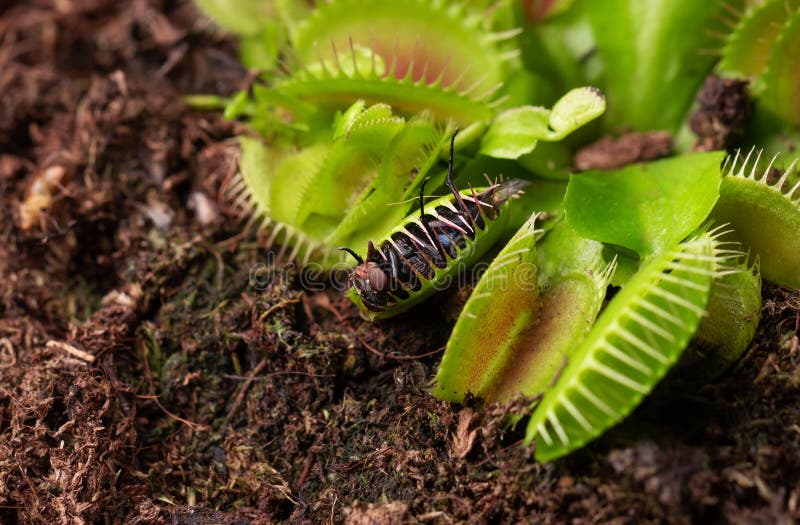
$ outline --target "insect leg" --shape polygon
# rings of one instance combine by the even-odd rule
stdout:
[[[395,250],[389,250],[389,258],[392,276],[393,279],[398,282],[401,282],[399,272],[399,266],[400,262],[396,253]]]
[[[436,235],[431,228],[426,217],[424,209],[424,189],[428,179],[427,176],[423,181],[421,186],[419,198],[420,214],[419,222],[428,238],[429,238],[434,249],[438,251],[440,256],[444,259],[445,255],[443,247],[436,240]],[[418,241],[418,242],[414,244],[424,244]],[[413,239],[413,234],[409,233],[409,234]]]
[[[389,251],[388,249],[392,282],[390,290],[392,294],[393,294],[401,300],[406,298],[410,295],[403,289],[403,285],[409,285],[401,277],[400,272],[402,263],[399,259],[397,254],[391,245]]]

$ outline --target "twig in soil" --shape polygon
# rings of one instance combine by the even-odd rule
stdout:
[[[259,316],[258,321],[261,322],[265,319],[272,313],[285,307],[291,304],[295,304],[299,302],[301,298],[295,298],[291,299],[284,299],[269,308],[265,311]]]
[[[15,353],[13,345],[9,339],[4,337],[5,338],[0,339],[0,346],[5,352],[0,352],[0,356],[3,356],[2,362],[0,362],[0,369],[13,367],[17,361],[16,353]]]
[[[487,454],[486,458],[474,465],[474,469],[480,468],[487,464],[487,463],[491,462],[495,465],[499,465],[501,463],[497,458],[498,455],[509,451],[520,446],[522,443],[521,439],[499,450],[499,454],[491,455]]]
[[[309,303],[315,306],[317,306],[333,314],[336,318],[338,322],[346,324],[348,327],[350,326],[347,320],[331,302],[328,296],[323,293],[319,293],[309,296],[304,297],[304,305],[309,309]],[[308,312],[310,315],[310,308]]]
[[[46,347],[50,349],[54,349],[63,351],[75,357],[88,363],[93,363],[95,359],[95,356],[83,350],[77,348],[67,343],[53,340],[51,340],[46,343]]]
[[[154,400],[157,406],[168,416],[188,426],[194,430],[202,430],[206,428],[205,426],[191,421],[181,417],[173,413],[167,409],[161,404],[159,399],[156,397],[152,400]]]
[[[181,417],[171,412],[163,406],[155,393],[155,388],[153,383],[146,349],[144,350],[143,361],[150,394],[155,396],[153,400],[162,412],[164,412],[167,416],[188,426],[193,430],[203,430],[208,428],[204,425],[201,425]]]
[[[224,260],[222,256],[218,250],[211,244],[204,241],[201,245],[213,256],[215,257],[217,263],[216,280],[216,286],[217,290],[222,290],[223,286],[224,276]]]
[[[120,408],[122,412],[126,417],[130,415],[131,411],[131,405],[128,399],[122,394],[126,393],[130,393],[130,391],[127,387],[123,387],[119,380],[114,361],[114,354],[109,352],[101,362],[101,367],[112,386],[113,391],[116,393]]]
[[[393,359],[401,361],[410,360],[415,360],[420,359],[431,356],[444,351],[447,346],[442,346],[438,348],[429,352],[413,355],[405,355],[387,354],[386,357],[390,359]]]
[[[356,337],[361,344],[370,352],[384,359],[391,359],[401,361],[421,359],[444,351],[447,346],[442,346],[432,351],[421,354],[412,355],[408,355],[386,354],[376,349],[370,345],[360,336],[356,335]]]
[[[24,468],[18,459],[17,465],[20,472],[23,478],[28,485],[35,501],[35,505],[37,509],[41,507],[39,497],[35,487],[32,481],[26,472]],[[37,510],[37,514],[41,515]]]
[[[304,463],[303,469],[300,476],[295,484],[294,489],[295,491],[299,491],[302,486],[309,477],[314,463],[315,455],[313,450],[310,450],[306,459]]]
[[[376,355],[382,358],[386,358],[386,355],[373,347],[364,341],[364,339],[357,335],[356,336],[356,337],[359,341],[367,350]]]
[[[331,378],[337,376],[334,374],[315,374],[307,372],[297,371],[279,371],[265,374],[258,376],[244,376],[232,374],[220,374],[220,377],[227,379],[245,381],[250,381],[258,379],[262,379],[275,376],[288,375],[298,375],[317,378]]]
[[[267,365],[267,358],[263,358],[249,373],[244,383],[240,386],[232,404],[225,418],[222,430],[223,434],[226,432],[231,420],[243,402],[247,392],[250,386],[255,379],[257,375],[261,373]]]

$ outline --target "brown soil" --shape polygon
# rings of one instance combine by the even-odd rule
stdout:
[[[715,76],[708,76],[697,98],[697,107],[689,119],[690,128],[697,136],[694,146],[695,151],[708,151],[733,147],[744,137],[752,115],[752,103],[749,97],[749,89],[748,82],[740,80]]]
[[[250,269],[267,258],[261,237],[244,229],[219,192],[235,170],[237,126],[213,114],[191,112],[179,102],[182,93],[232,93],[246,79],[231,45],[198,19],[187,2],[58,0],[0,3],[0,490],[0,523],[245,523],[306,522],[397,523],[507,522],[572,523],[790,523],[800,519],[800,395],[800,295],[773,288],[765,290],[764,318],[755,345],[734,370],[711,385],[689,388],[669,380],[625,423],[587,449],[554,464],[536,464],[517,432],[502,425],[506,413],[523,409],[525,402],[471,411],[433,399],[427,392],[450,327],[442,299],[400,319],[373,326],[361,320],[353,307],[337,294],[302,291],[294,272],[282,273],[265,286],[250,285]]]

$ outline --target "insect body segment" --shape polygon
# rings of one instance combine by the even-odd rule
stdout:
[[[501,221],[505,216],[502,212],[503,205],[523,188],[524,181],[512,180],[483,188],[458,191],[452,181],[453,146],[451,140],[451,153],[447,182],[452,194],[438,199],[425,207],[421,191],[419,214],[410,215],[383,240],[376,245],[370,241],[365,260],[349,249],[344,249],[354,256],[359,264],[352,272],[350,278],[353,289],[350,296],[372,319],[385,318],[402,312],[431,294],[463,265],[471,264],[493,244],[503,229]]]

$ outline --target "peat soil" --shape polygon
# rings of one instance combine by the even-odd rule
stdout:
[[[367,324],[338,292],[304,290],[295,271],[276,271],[264,247],[266,238],[249,229],[224,197],[224,186],[236,172],[237,150],[232,138],[244,130],[212,113],[193,112],[181,104],[181,94],[233,92],[248,82],[232,44],[196,15],[189,2],[57,0],[0,5],[0,523],[431,523],[794,523],[800,519],[800,294],[766,286],[763,319],[755,344],[735,369],[710,384],[688,387],[669,380],[622,425],[581,452],[546,466],[533,461],[530,448],[520,446],[521,431],[504,427],[504,416],[526,404],[466,408],[442,402],[427,394],[459,299],[442,296],[420,310],[381,325]]]

